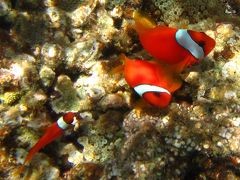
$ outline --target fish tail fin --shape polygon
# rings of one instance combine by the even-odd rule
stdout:
[[[62,135],[64,131],[58,126],[57,122],[56,122],[53,124],[48,128],[46,132],[38,141],[30,150],[28,154],[25,159],[24,164],[28,164],[36,153],[46,145],[53,141],[54,140]]]
[[[137,34],[142,34],[147,31],[147,30],[152,29],[157,26],[156,25],[151,19],[150,19],[146,16],[144,16],[141,12],[137,11],[134,11],[133,16],[133,18],[135,22],[134,29],[139,33]]]

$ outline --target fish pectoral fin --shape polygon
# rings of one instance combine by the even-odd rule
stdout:
[[[179,77],[174,77],[170,83],[169,88],[169,90],[171,93],[176,91],[177,90],[181,87],[183,82],[181,78]]]
[[[172,75],[174,74],[167,74],[169,75],[165,75],[165,82],[167,82],[167,90],[171,93],[175,92],[177,90],[181,87],[183,82],[179,75],[178,74]]]
[[[152,28],[156,27],[156,25],[151,19],[146,16],[144,16],[141,12],[137,11],[134,11],[133,16],[133,18],[135,22],[134,28],[139,34],[143,33],[148,30],[150,29],[154,29]]]
[[[167,88],[171,93],[175,91],[180,88],[182,84],[182,80],[179,75],[180,72],[178,71],[182,70],[182,65],[176,64],[171,65],[162,63],[161,62],[157,62],[159,66],[159,69],[164,73],[164,77],[157,77],[160,79],[164,78],[164,81],[167,82]]]
[[[171,65],[170,69],[172,69],[170,70],[176,74],[179,74],[185,70],[185,69],[191,65],[194,60],[191,56],[188,56],[188,57],[176,64]]]

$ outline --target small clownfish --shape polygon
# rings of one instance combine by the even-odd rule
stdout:
[[[61,117],[47,129],[45,133],[38,141],[30,150],[27,156],[26,156],[24,164],[25,164],[29,163],[35,154],[41,149],[45,146],[50,143],[57,138],[60,137],[69,126],[69,125],[74,123],[75,118],[75,114],[71,112],[68,112]]]
[[[182,83],[179,78],[175,77],[175,74],[170,71],[167,67],[163,67],[158,63],[154,61],[136,60],[131,60],[124,56],[124,70],[124,75],[125,79],[130,86],[146,101],[150,104],[157,107],[163,108],[167,107],[170,102],[172,97],[171,93],[172,93],[181,87]]]
[[[215,46],[215,40],[210,37],[203,32],[198,32],[190,30],[184,29],[177,29],[169,27],[162,25],[157,26],[157,25],[147,18],[143,16],[138,12],[134,12],[133,17],[135,21],[135,27],[134,27],[137,32],[139,36],[140,41],[145,50],[149,53],[155,58],[159,61],[166,64],[175,64],[175,68],[177,72],[180,72],[187,67],[201,61],[204,57],[208,55]]]

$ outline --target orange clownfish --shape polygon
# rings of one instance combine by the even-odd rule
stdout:
[[[53,123],[47,130],[45,133],[38,141],[30,150],[27,156],[26,156],[24,164],[26,164],[31,161],[32,157],[41,149],[46,145],[62,135],[65,129],[66,130],[69,126],[69,125],[74,123],[75,118],[75,114],[71,112],[68,112],[58,119],[57,122]]]
[[[139,36],[140,41],[145,50],[149,53],[155,58],[159,61],[166,64],[176,64],[178,70],[176,71],[180,72],[186,67],[190,65],[194,64],[198,62],[208,55],[215,46],[215,40],[210,37],[203,32],[198,32],[190,30],[184,29],[177,29],[165,26],[166,25],[160,25],[158,26],[148,19],[140,14],[139,12],[134,12],[133,17],[135,21],[135,29]]]
[[[136,60],[131,60],[124,56],[124,75],[125,79],[130,86],[134,89],[136,93],[142,97],[146,101],[150,104],[154,106],[162,108],[167,107],[170,102],[172,97],[171,93],[172,93],[181,87],[182,83],[169,68],[161,66],[161,65],[154,61]]]

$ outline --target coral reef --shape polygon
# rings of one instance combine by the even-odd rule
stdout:
[[[193,24],[194,23],[199,22],[205,19],[209,19],[214,18],[211,16],[219,16],[223,14],[224,14],[224,5],[220,3],[222,2],[217,0],[211,0],[213,1],[209,2],[206,0],[193,1],[189,0],[184,1],[182,0],[177,1],[175,0],[153,0],[154,5],[159,9],[161,16],[161,20],[167,23],[167,24],[174,25],[179,22],[183,25]]]
[[[49,0],[39,1],[35,0],[15,1],[1,0],[0,5],[0,177],[4,179],[154,179],[239,179],[240,169],[240,133],[240,45],[239,0],[214,0],[210,1],[202,0],[154,0],[150,1],[138,0],[115,0],[111,1],[103,0]],[[136,106],[138,99],[123,78],[121,72],[113,73],[113,69],[121,64],[118,56],[122,53],[138,58],[149,57],[147,53],[143,50],[132,27],[132,12],[139,9],[149,15],[159,24],[164,23],[171,26],[203,31],[216,40],[216,46],[213,52],[199,64],[184,71],[181,76],[184,82],[182,88],[173,94],[173,101],[167,109],[161,109],[145,106],[140,111]],[[62,138],[48,145],[35,156],[29,165],[23,165],[24,159],[28,151],[51,123],[56,121],[61,114],[69,111],[75,112],[82,119],[76,123],[74,128],[67,130]]]
[[[20,97],[21,94],[18,92],[5,92],[2,97],[0,97],[4,104],[11,105],[16,102],[16,101],[20,99],[21,95]]]
[[[80,100],[77,96],[77,92],[76,91],[73,87],[73,84],[71,80],[68,76],[64,75],[60,75],[59,77],[58,75],[57,83],[55,89],[60,92],[60,96],[62,97],[56,99],[52,101],[51,105],[53,110],[58,113],[61,112],[67,112],[69,111],[76,112],[80,110]]]

